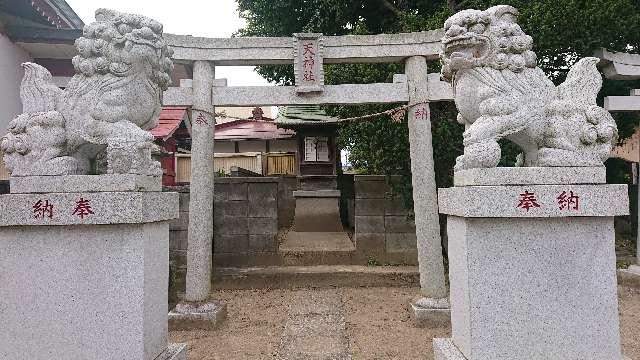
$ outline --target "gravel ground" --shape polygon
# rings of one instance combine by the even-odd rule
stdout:
[[[178,331],[170,332],[170,341],[188,343],[189,347],[188,356],[189,360],[203,360],[260,359],[275,359],[277,355],[281,337],[287,317],[287,307],[293,292],[289,290],[249,290],[227,291],[220,290],[214,293],[214,297],[227,304],[228,316],[227,320],[220,329],[213,331]]]
[[[287,310],[299,291],[285,290],[248,290],[222,291],[215,292],[214,297],[228,304],[228,319],[220,329],[215,331],[176,331],[170,333],[170,341],[175,342],[185,342],[189,344],[189,360],[238,359],[276,359],[287,319]],[[350,350],[354,360],[367,359],[432,359],[431,337],[449,337],[450,328],[429,329],[413,327],[408,308],[408,301],[417,296],[419,288],[341,288],[340,291],[346,314],[346,327]],[[619,290],[622,346],[624,354],[634,360],[640,360],[640,294],[640,289],[620,285]],[[306,291],[313,292],[317,290],[310,289]]]
[[[621,340],[623,353],[632,360],[640,360],[640,288],[624,286],[618,286],[619,302]]]

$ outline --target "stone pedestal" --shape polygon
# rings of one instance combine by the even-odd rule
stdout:
[[[297,177],[298,181],[298,188],[301,190],[337,190],[337,175],[301,175]]]
[[[296,202],[295,214],[293,231],[298,232],[343,232],[339,209],[340,190],[300,190],[293,192]]]
[[[45,177],[17,179],[20,192],[0,196],[0,305],[3,321],[0,331],[0,357],[10,359],[137,359],[142,360],[163,359],[186,359],[186,347],[182,345],[167,346],[168,246],[169,220],[178,216],[178,194],[153,191],[138,191],[150,178],[118,182],[109,175],[87,176],[52,177],[49,184],[60,184],[56,189],[50,186],[44,194],[38,184],[48,183]],[[97,192],[96,184],[104,184],[110,192]],[[90,191],[86,184],[92,184]]]
[[[452,339],[437,339],[434,343],[435,359],[501,360],[530,359],[577,359],[590,360],[621,359],[615,265],[613,216],[628,214],[628,199],[626,185],[604,185],[604,168],[586,168],[583,173],[574,169],[540,168],[534,171],[525,169],[529,176],[514,176],[520,169],[506,169],[472,170],[482,176],[457,173],[455,183],[466,185],[440,190],[439,199],[440,212],[448,215],[449,273],[451,285],[451,305]],[[548,172],[574,174],[562,178],[563,184],[554,184],[558,180]],[[586,172],[596,170],[598,176],[585,177]]]

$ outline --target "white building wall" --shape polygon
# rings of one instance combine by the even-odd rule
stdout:
[[[217,141],[215,142],[214,143],[214,152],[217,153],[235,153],[235,143],[231,141]]]
[[[17,115],[22,112],[22,106],[19,95],[19,88],[23,75],[23,71],[19,64],[33,60],[25,50],[11,42],[4,34],[0,33],[0,128],[0,137],[5,134],[8,123]]]
[[[277,140],[269,140],[269,152],[297,152],[297,143],[295,139],[279,139]],[[248,152],[266,152],[266,140],[240,140],[239,143],[239,153]],[[214,143],[214,153],[235,153],[235,141],[218,141]]]
[[[264,140],[247,140],[245,141],[239,141],[239,151],[242,152],[266,152],[266,141]]]
[[[273,152],[297,152],[297,141],[294,139],[282,139],[278,140],[271,140],[270,143],[270,151]]]

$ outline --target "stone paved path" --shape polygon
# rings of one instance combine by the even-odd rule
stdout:
[[[287,319],[280,343],[277,360],[351,360],[352,358],[349,352],[349,344],[346,331],[344,305],[342,299],[342,291],[337,289],[315,291],[303,290],[294,292],[291,302],[288,307]]]

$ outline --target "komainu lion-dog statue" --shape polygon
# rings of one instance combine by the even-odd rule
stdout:
[[[522,151],[517,160],[517,166],[602,166],[617,139],[617,128],[614,120],[608,112],[596,104],[596,97],[602,85],[602,78],[596,67],[598,58],[583,58],[571,67],[564,83],[556,87],[536,64],[536,54],[532,51],[533,39],[525,34],[517,23],[518,10],[510,6],[500,5],[484,10],[464,10],[450,17],[445,23],[442,55],[442,75],[445,80],[451,82],[455,96],[455,102],[459,112],[458,121],[465,125],[464,140],[464,154],[457,159],[455,170],[497,167],[501,156],[498,140],[506,139],[518,145]]]
[[[76,73],[63,91],[53,84],[52,76],[47,69],[34,63],[23,63],[25,72],[20,91],[24,112],[10,122],[7,135],[2,138],[1,147],[5,154],[4,161],[13,176],[59,175],[99,173],[127,173],[159,176],[162,172],[157,161],[152,160],[153,136],[147,131],[156,126],[159,116],[162,92],[170,85],[173,66],[170,52],[162,37],[162,24],[144,16],[120,13],[105,9],[98,9],[94,23],[85,26],[82,36],[74,43],[79,53],[72,61]]]

